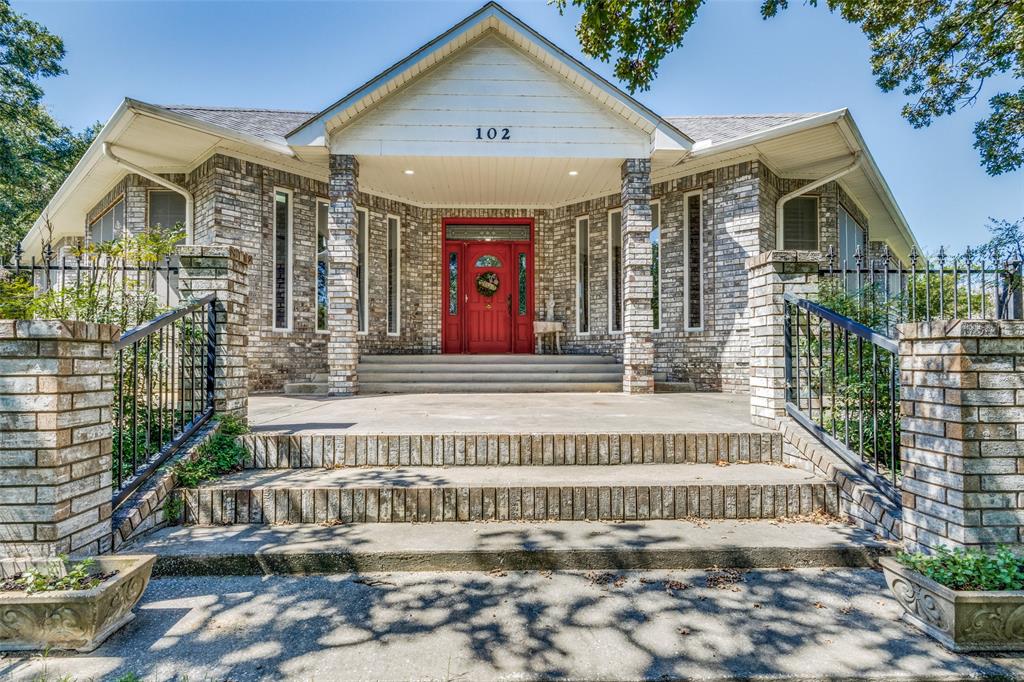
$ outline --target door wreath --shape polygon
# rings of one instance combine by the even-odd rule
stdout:
[[[478,275],[475,283],[478,293],[484,296],[491,297],[497,293],[499,286],[499,279],[497,273],[489,270]]]

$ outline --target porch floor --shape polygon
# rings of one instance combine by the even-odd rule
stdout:
[[[249,398],[249,422],[255,432],[273,432],[303,435],[361,434],[526,433],[664,433],[767,432],[749,422],[749,396],[718,393],[671,393],[647,395],[564,393],[448,394],[374,395],[329,398],[279,395],[254,395]]]

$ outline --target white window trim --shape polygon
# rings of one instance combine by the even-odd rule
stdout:
[[[273,215],[273,242],[274,246],[272,275],[273,290],[272,303],[272,331],[287,332],[292,331],[294,323],[293,316],[293,292],[292,271],[294,256],[293,222],[294,204],[294,198],[292,190],[275,187],[273,191],[274,208]],[[286,194],[288,198],[287,251],[288,255],[286,262],[286,280],[287,284],[286,301],[286,316],[288,325],[284,327],[276,326],[277,318],[276,309],[278,294],[276,276],[273,276],[277,266],[276,242],[277,236],[277,218],[276,203],[278,194]]]
[[[659,293],[660,307],[658,325],[653,327],[653,332],[660,332],[664,326],[665,309],[664,304],[663,273],[665,235],[664,228],[664,217],[661,210],[661,199],[650,201],[653,216],[653,207],[658,206],[660,239],[659,243],[658,262],[658,276],[657,289]],[[655,228],[652,220],[651,231]]]
[[[683,221],[684,225],[683,234],[685,272],[684,285],[684,330],[690,332],[699,332],[704,330],[705,310],[703,285],[698,301],[700,325],[696,326],[690,326],[690,277],[689,266],[690,262],[689,221],[689,198],[693,196],[700,196],[700,213],[698,234],[699,238],[698,243],[699,252],[698,257],[698,280],[703,284],[704,280],[704,264],[705,250],[703,222],[704,213],[703,190],[697,190],[684,193],[683,198]],[[661,236],[664,242],[664,231]]]
[[[363,215],[362,228],[362,241],[366,254],[356,254],[357,264],[360,257],[365,258],[366,265],[363,269],[363,276],[360,288],[357,304],[361,309],[364,328],[358,329],[358,315],[357,318],[357,335],[367,335],[369,331],[369,299],[368,295],[369,289],[368,285],[370,277],[369,258],[369,214],[367,209],[356,207],[356,213]],[[357,217],[356,230],[360,229]]]
[[[821,206],[821,196],[817,194],[808,194],[804,195],[799,195],[790,199],[814,199],[815,203],[815,209],[814,213],[815,219],[815,226],[818,249],[821,250],[821,220],[820,216]],[[777,226],[778,236],[777,243],[779,250],[786,250],[785,243],[784,223],[785,211],[786,206],[784,204],[783,209],[783,223]]]
[[[105,242],[93,242],[91,239],[92,228],[116,208],[119,203],[124,203],[125,206],[124,211],[123,222],[120,235],[112,235],[111,241],[115,241],[123,237],[127,231],[127,211],[126,196],[124,192],[117,196],[101,213],[88,223],[86,230],[90,245],[96,243],[107,243]]]
[[[621,218],[622,212],[621,207],[607,211],[607,243],[608,247],[607,286],[607,303],[608,321],[607,328],[610,335],[621,335],[625,332],[621,328],[617,330],[613,329],[614,319],[612,302],[614,297],[613,258],[612,217],[615,213],[620,215],[620,257],[624,259],[623,235]],[[623,310],[620,311],[620,327],[624,327],[624,299],[622,305]],[[619,273],[624,276],[624,272]]]
[[[395,322],[396,331],[392,332],[388,329],[387,306],[390,302],[390,292],[386,286],[385,317],[386,332],[388,337],[397,337],[401,335],[401,300],[402,288],[401,284],[402,274],[401,266],[402,224],[399,216],[392,214],[386,214],[385,221],[385,237],[386,259],[390,258],[390,250],[387,243],[390,232],[390,222],[393,218],[396,222],[396,234],[397,242],[395,246],[396,262],[396,299]],[[390,262],[386,262],[385,278],[389,280]]]
[[[590,219],[589,215],[578,216],[575,220],[575,231],[574,235],[575,249],[575,279],[574,284],[576,303],[576,327],[575,331],[577,336],[588,336],[591,334],[589,321],[587,331],[580,331],[582,316],[582,299],[580,263],[580,223],[586,220],[588,230],[587,234],[588,246],[588,260],[589,258],[590,224]],[[589,277],[586,284],[589,289]]]
[[[319,251],[317,251],[319,236],[319,226],[317,222],[319,218],[320,205],[326,205],[328,209],[328,224],[330,205],[329,199],[317,198],[315,202],[314,229],[313,278],[313,299],[314,321],[314,330],[320,334],[330,334],[329,305],[330,302],[328,294],[328,314],[327,329],[319,329],[319,298],[318,282],[319,270],[318,266],[319,262]],[[329,279],[330,262],[328,254],[327,265],[328,263],[328,283]],[[329,226],[328,228],[328,240],[329,238]]]

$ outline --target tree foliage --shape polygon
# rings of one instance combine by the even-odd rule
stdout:
[[[0,257],[8,256],[16,243],[21,239],[99,130],[99,123],[77,133],[59,124],[42,104],[43,91],[39,81],[65,73],[61,62],[64,56],[63,42],[41,25],[14,12],[8,0],[0,0]]]
[[[901,114],[911,125],[918,128],[930,125],[934,119],[975,103],[986,80],[1005,73],[1018,82],[1024,78],[1024,3],[1019,0],[824,0],[830,10],[862,28],[870,43],[872,68],[878,86],[885,92],[901,89],[908,99]],[[569,4],[584,8],[577,31],[584,54],[608,62],[615,53],[614,73],[632,92],[649,89],[661,61],[668,53],[682,45],[685,33],[693,23],[704,0],[554,0],[561,12]],[[975,125],[975,144],[986,172],[995,176],[1024,166],[1024,86],[1015,92],[1001,92],[989,99],[990,114]],[[771,18],[788,7],[788,0],[763,0],[761,16]],[[820,0],[805,0],[817,6]]]

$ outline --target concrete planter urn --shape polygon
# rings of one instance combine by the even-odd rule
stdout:
[[[91,569],[96,572],[119,572],[93,589],[42,592],[31,594],[23,592],[0,592],[0,651],[40,650],[50,648],[90,652],[135,617],[132,611],[148,585],[156,555],[97,556]],[[19,575],[30,567],[43,568],[51,566],[60,559],[2,559],[0,563],[0,573],[5,579]]]
[[[1024,591],[956,591],[944,586],[889,557],[882,557],[880,563],[888,586],[904,610],[903,618],[954,652],[973,652],[1024,651]]]

